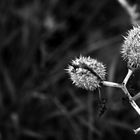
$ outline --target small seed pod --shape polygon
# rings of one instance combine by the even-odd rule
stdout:
[[[140,67],[140,26],[136,26],[138,27],[133,27],[133,30],[132,28],[129,32],[128,30],[128,34],[125,38],[124,45],[123,43],[121,51],[123,59],[127,61],[128,65],[128,66],[130,69],[135,68],[136,68]]]
[[[85,57],[81,56],[78,58],[76,58],[76,59],[72,61],[71,65],[69,65],[67,71],[69,74],[71,79],[76,86],[84,89],[93,91],[94,90],[99,87],[100,87],[100,85],[101,81],[105,79],[106,72],[105,67],[104,65],[96,60],[89,57]]]

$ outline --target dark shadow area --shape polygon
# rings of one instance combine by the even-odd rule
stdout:
[[[101,88],[102,97],[105,101],[100,104],[98,90],[91,92],[85,90],[79,89],[73,85],[68,75],[65,70],[72,59],[80,55],[89,56],[96,58],[106,64],[107,70],[107,80],[121,82],[127,72],[126,63],[121,59],[120,50],[123,40],[123,35],[126,35],[127,30],[132,28],[129,17],[125,10],[120,6],[117,0],[30,0],[1,0],[0,3],[0,140],[87,140],[104,140],[108,139],[117,140],[131,139],[139,140],[140,136],[133,133],[132,129],[140,126],[140,118],[129,104],[127,100],[120,90],[111,88]],[[136,94],[140,89],[140,74],[137,70],[137,76],[132,77],[129,82],[129,88],[132,94]]]

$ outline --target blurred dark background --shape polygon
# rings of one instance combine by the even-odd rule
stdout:
[[[129,15],[116,0],[0,0],[0,140],[87,140],[98,140],[113,139],[111,140],[133,139],[137,140],[140,139],[140,135],[134,135],[132,129],[140,126],[140,118],[129,104],[127,99],[120,90],[106,87],[101,88],[102,101],[99,100],[99,90],[92,92],[80,89],[74,86],[65,70],[70,62],[81,54],[85,56],[90,56],[97,59],[105,64],[107,68],[107,80],[117,82],[121,82],[127,73],[126,63],[122,59],[120,55],[120,48],[127,31],[132,27],[131,21]],[[133,96],[140,90],[140,72],[138,69],[128,82],[128,88]],[[131,0],[130,3],[134,4],[139,2]],[[140,105],[139,101],[136,102]]]

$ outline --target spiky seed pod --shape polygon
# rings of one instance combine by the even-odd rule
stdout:
[[[138,27],[133,27],[133,30],[132,28],[129,32],[128,30],[128,34],[125,38],[124,45],[123,43],[122,48],[121,50],[122,56],[127,62],[130,69],[132,68],[136,68],[140,67],[140,26],[136,26]]]
[[[71,65],[69,65],[67,71],[69,74],[71,79],[76,86],[84,89],[93,91],[94,90],[99,87],[100,87],[100,82],[105,79],[106,72],[105,67],[101,62],[99,62],[96,60],[89,57],[85,57],[81,56],[78,58],[76,58],[76,59],[72,61]]]

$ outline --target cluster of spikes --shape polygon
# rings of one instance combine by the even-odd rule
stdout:
[[[100,62],[95,59],[88,57],[80,56],[80,57],[73,60],[66,70],[69,74],[71,79],[73,82],[77,87],[92,91],[101,86],[102,81],[106,80],[105,79],[106,73],[106,67]],[[139,67],[140,67],[140,26],[135,26],[137,27],[133,27],[133,29],[129,30],[127,35],[128,36],[124,37],[124,41],[122,46],[121,49],[121,53],[124,60],[127,61],[128,67],[130,69],[135,69]]]
[[[85,57],[81,56],[80,57],[75,59],[75,61],[74,59],[70,65],[69,65],[67,70],[70,75],[70,77],[74,84],[79,87],[82,88],[93,91],[94,90],[99,87],[100,87],[100,82],[105,79],[106,72],[105,67],[101,62],[99,62],[96,60],[89,57]]]
[[[123,59],[127,61],[128,65],[129,68],[131,69],[140,67],[140,26],[136,26],[138,27],[133,27],[133,29],[129,30],[126,37],[123,38],[125,39],[123,44],[122,47],[121,52],[123,58],[125,58]]]

